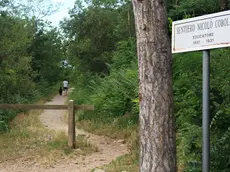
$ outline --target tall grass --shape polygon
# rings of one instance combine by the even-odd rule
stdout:
[[[39,162],[42,165],[49,165],[55,163],[59,159],[66,156],[79,156],[80,154],[85,155],[97,151],[96,147],[88,143],[87,139],[82,136],[77,138],[76,146],[82,151],[77,151],[72,149],[68,147],[67,140],[67,134],[63,131],[55,131],[49,130],[43,126],[43,125],[40,121],[39,115],[43,111],[35,111],[31,111],[28,113],[21,113],[10,123],[11,129],[7,132],[0,134],[0,163],[10,160],[14,160],[20,158],[26,158],[30,157],[31,161]]]

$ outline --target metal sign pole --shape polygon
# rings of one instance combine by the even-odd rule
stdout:
[[[210,52],[209,50],[205,50],[204,52],[203,50],[203,105],[202,114],[203,112],[202,121],[202,126],[203,134],[202,139],[203,137],[202,154],[202,172],[210,172],[210,140],[209,119],[210,118],[209,113],[209,109],[210,91]]]

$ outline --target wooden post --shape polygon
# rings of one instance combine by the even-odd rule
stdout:
[[[76,144],[75,146],[75,113],[74,102],[73,100],[69,100],[69,104],[68,108],[69,112],[68,121],[68,146],[72,148],[75,148]]]
[[[75,119],[75,110],[94,110],[94,106],[90,105],[74,105],[74,101],[72,100],[70,100],[68,105],[47,105],[21,104],[0,104],[0,109],[10,109],[21,110],[40,109],[45,109],[50,110],[54,109],[59,110],[67,110],[67,108],[69,112],[68,119],[68,146],[72,148],[75,148],[76,146],[76,142]]]

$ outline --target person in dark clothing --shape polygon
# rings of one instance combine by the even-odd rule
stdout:
[[[62,87],[60,87],[59,92],[60,95],[62,95],[62,91],[63,93]]]

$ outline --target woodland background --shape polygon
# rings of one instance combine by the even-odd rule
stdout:
[[[67,78],[74,90],[71,96],[79,104],[93,104],[96,108],[94,112],[85,112],[78,115],[79,124],[94,124],[91,126],[109,126],[113,132],[120,130],[126,131],[130,130],[134,132],[127,132],[125,137],[139,137],[135,134],[138,129],[138,59],[136,55],[136,44],[134,20],[131,1],[102,0],[84,1],[77,0],[69,14],[70,18],[62,21],[59,28],[55,28],[42,17],[52,12],[51,7],[43,11],[31,2],[31,6],[16,5],[10,0],[1,0],[0,5],[0,103],[33,103],[55,90],[57,93],[62,80]],[[176,120],[178,171],[195,172],[201,171],[202,135],[202,52],[197,52],[173,55],[173,71],[174,111]],[[211,119],[210,123],[211,135],[211,172],[228,172],[230,168],[230,146],[229,142],[230,130],[230,48],[211,50]],[[171,22],[178,20],[226,10],[230,8],[228,0],[167,0],[167,6],[169,26],[169,35],[171,35]],[[0,110],[0,132],[6,132],[10,130],[9,123],[18,112],[7,110]],[[133,164],[138,164],[138,139],[133,139],[130,149]],[[35,10],[40,10],[39,16],[34,14]]]

